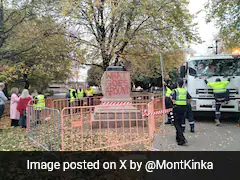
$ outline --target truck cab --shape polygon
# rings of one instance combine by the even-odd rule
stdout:
[[[203,78],[206,77],[208,82],[215,82],[218,77],[223,81],[227,81],[229,77],[231,78],[230,82],[227,87],[230,93],[230,100],[228,104],[223,103],[220,110],[225,116],[233,115],[239,119],[240,115],[240,57],[240,52],[239,55],[222,55],[200,56],[193,56],[189,58],[185,65],[186,66],[181,66],[180,71],[181,76],[185,81],[185,87],[188,91],[192,97],[192,109],[195,116],[214,116],[215,108],[215,101],[213,91],[209,86],[207,86]]]

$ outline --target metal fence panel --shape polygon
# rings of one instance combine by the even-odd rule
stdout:
[[[52,106],[51,107],[60,111],[65,108],[68,107],[85,106],[94,106],[99,105],[101,104],[101,100],[102,96],[95,96],[93,97],[84,97],[80,99],[78,99],[72,100],[68,98],[56,99],[52,99],[52,103],[51,101]],[[148,103],[152,101],[152,100],[158,98],[156,99],[161,98],[161,95],[148,95],[150,94],[145,95],[139,94],[141,95],[135,95],[131,96],[132,100],[132,103],[135,104],[144,103]],[[49,101],[50,103],[50,100]]]
[[[45,98],[45,103],[46,107],[51,108],[53,108],[53,100],[55,99],[51,98]],[[37,100],[35,99],[31,99],[33,100],[30,100],[28,104],[32,105],[37,103]]]
[[[61,145],[60,142],[61,137],[60,136],[60,126],[60,113],[58,110],[50,108],[44,107],[40,110],[35,108],[34,106],[29,104],[27,110],[27,132],[28,140],[33,142],[35,143],[44,149],[48,151],[56,151],[60,150]]]
[[[48,151],[64,150],[65,151],[81,151],[104,150],[132,150],[141,149],[140,145],[147,141],[151,142],[155,130],[162,124],[164,115],[163,113],[153,113],[163,110],[162,103],[162,98],[149,99],[142,96],[143,100],[152,100],[148,103],[136,104],[132,103],[123,105],[108,105],[86,106],[87,104],[81,104],[84,106],[77,106],[79,101],[72,102],[72,107],[69,107],[69,99],[56,99],[52,101],[52,106],[63,110],[61,112],[57,109],[53,109],[46,107],[40,111],[35,109],[33,105],[29,104],[27,114],[27,125],[28,139],[36,143],[44,149]],[[100,98],[97,98],[93,104],[100,104]],[[86,98],[85,102],[90,99]]]
[[[62,151],[83,151],[106,150],[136,150],[137,146],[138,145],[146,141],[150,141],[154,130],[154,122],[148,122],[150,121],[144,114],[149,110],[147,104],[132,104],[134,105],[106,106],[69,107],[63,109],[61,112],[61,123]],[[151,117],[151,121],[154,121],[154,118]]]
[[[140,103],[150,103],[153,99],[160,98],[161,98],[162,95],[158,94],[147,94],[143,95],[141,94],[139,95],[135,95],[131,96],[132,100],[132,102],[137,104]]]
[[[71,100],[70,98],[60,99],[54,99],[52,102],[52,106],[54,109],[58,109],[60,111],[65,108],[68,107],[86,106],[95,106],[100,104],[101,103],[100,100],[102,97],[103,96],[95,96],[93,97],[85,97],[78,99]]]

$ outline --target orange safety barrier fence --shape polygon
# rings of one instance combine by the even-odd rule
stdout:
[[[45,98],[45,106],[49,108],[52,108],[53,106],[53,100],[55,99],[51,98]],[[28,104],[30,105],[34,105],[33,104],[37,103],[37,100],[33,99],[31,101],[30,100]]]
[[[100,99],[101,101],[102,96],[96,96],[92,97],[84,97],[80,99],[76,99],[72,100],[70,98],[54,99],[52,101],[52,108],[53,108],[57,109],[61,111],[63,108],[68,107],[85,106],[93,106],[100,105],[101,103]],[[136,104],[141,103],[148,103],[152,101],[152,99],[161,97],[161,95],[135,95],[130,97],[132,97],[132,103]]]
[[[28,111],[28,135],[29,139],[35,142],[44,149],[49,151],[53,150],[70,151],[84,151],[107,150],[113,151],[118,150],[143,150],[147,148],[143,145],[150,142],[152,144],[154,136],[156,135],[156,126],[158,129],[162,122],[163,117],[166,112],[162,106],[162,98],[151,99],[150,97],[151,102],[138,104],[130,103],[122,103],[114,105],[99,105],[101,96],[92,101],[92,103],[97,105],[91,106],[85,103],[90,99],[84,98],[85,102],[84,106],[64,107],[65,106],[69,106],[69,99],[52,99],[47,101],[55,108],[53,109],[46,107],[40,112],[37,112],[31,104],[34,104],[34,100],[29,103],[28,108],[30,108]],[[78,101],[72,101],[73,105],[80,102]],[[37,124],[39,118],[43,123]],[[151,144],[149,149],[154,149]],[[58,113],[60,108],[62,113]],[[154,113],[158,111],[162,113]]]
[[[151,103],[152,103],[153,108],[153,112],[157,112],[165,109],[165,104],[163,104],[163,98],[155,98],[157,99],[153,99]],[[162,114],[154,114],[154,118],[156,123],[157,128],[158,126],[159,128],[164,120],[165,115],[164,113]]]
[[[153,112],[153,107],[146,104],[132,104],[134,105],[106,106],[102,106],[98,107],[94,106],[70,107],[64,108],[61,112],[61,125],[62,151],[84,151],[107,150],[136,150],[140,148],[138,146],[144,142],[151,140],[155,129],[154,117],[152,116],[148,117],[144,116],[144,111]]]
[[[71,107],[86,106],[95,106],[100,104],[101,103],[100,100],[102,97],[103,96],[96,96],[92,97],[85,97],[78,99],[71,100],[70,98],[60,99],[54,99],[52,102],[52,106],[54,109],[58,109],[60,111],[65,108],[67,107]]]
[[[141,95],[135,95],[131,96],[133,104],[134,103],[148,103],[152,101],[152,100],[156,98],[159,98],[163,95],[158,94],[154,94],[150,95],[152,94],[143,95],[139,94]]]

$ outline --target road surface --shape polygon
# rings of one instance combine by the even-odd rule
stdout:
[[[166,130],[166,134],[160,134],[155,138],[153,147],[157,149],[169,151],[240,151],[240,128],[238,127],[236,122],[227,121],[223,121],[220,127],[215,126],[214,122],[210,120],[205,121],[199,121],[195,122],[195,133],[190,133],[190,128],[188,122],[186,122],[186,129],[184,134],[188,142],[187,146],[178,146],[175,140],[176,138],[176,132],[174,126],[168,125],[164,125],[159,129]]]

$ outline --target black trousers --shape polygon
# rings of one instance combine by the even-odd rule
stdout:
[[[41,124],[41,112],[43,111],[39,110],[38,110],[36,111],[37,115],[37,124]]]
[[[11,126],[17,127],[19,123],[19,120],[15,119],[11,119]]]
[[[191,104],[189,103],[187,103],[187,108],[186,117],[184,119],[182,126],[183,132],[185,129],[185,125],[186,127],[185,123],[185,119],[188,119],[189,123],[191,129],[194,129],[194,120],[192,110]]]
[[[168,109],[173,108],[173,104],[170,98],[169,97],[165,97],[165,105],[166,109]],[[167,114],[168,116],[168,121],[167,122],[169,123],[174,122],[174,116],[172,111],[171,111]]]
[[[225,94],[225,100],[228,101],[230,100],[230,96],[229,98],[230,94],[229,90],[228,88]]]
[[[93,96],[88,96],[87,102],[87,106],[93,106]]]
[[[224,101],[225,100],[219,100],[215,99],[215,109],[216,107],[215,112],[215,118],[219,120],[221,116],[221,114],[220,110],[221,106]]]
[[[5,106],[4,105],[0,105],[0,120],[2,116],[4,111]]]
[[[216,107],[215,112],[215,119],[218,119],[219,120],[221,116],[221,114],[220,110],[221,106],[224,101],[229,101],[229,90],[226,91],[228,92],[222,93],[216,93],[214,94],[215,100],[215,109]]]
[[[186,107],[182,107],[176,106],[176,108],[175,106],[173,110],[174,116],[174,123],[176,130],[176,138],[177,142],[182,143],[180,142],[185,142],[186,139],[185,138],[183,132],[182,125],[185,120],[187,109]]]
[[[226,92],[222,93],[214,93],[214,96],[216,99],[221,98],[219,99],[224,98],[225,98],[225,101],[229,101],[230,100],[230,96],[229,98],[230,94],[229,89],[227,89]]]
[[[83,100],[82,99],[78,99],[78,106],[83,106]]]
[[[166,109],[172,108],[173,106],[173,104],[170,98],[171,97],[165,97],[165,105]]]

